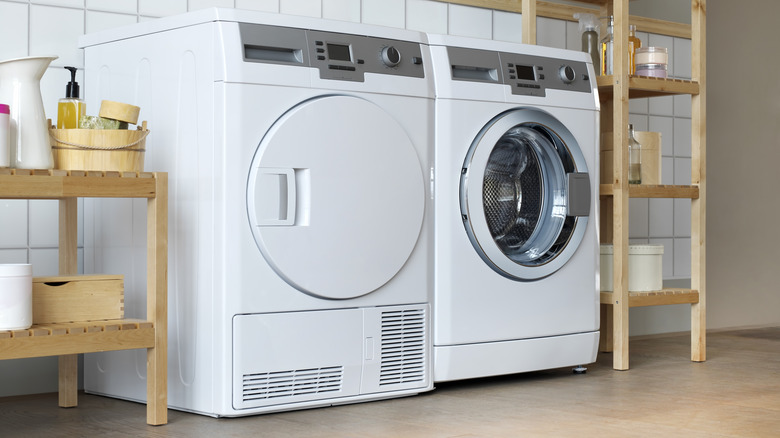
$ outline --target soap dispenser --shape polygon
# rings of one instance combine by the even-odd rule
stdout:
[[[71,80],[66,86],[66,97],[59,100],[57,126],[58,129],[75,129],[79,127],[79,121],[81,116],[85,114],[86,106],[84,101],[80,99],[79,90],[79,85],[76,81],[76,67],[71,67],[67,66],[63,68],[70,70],[71,76]]]

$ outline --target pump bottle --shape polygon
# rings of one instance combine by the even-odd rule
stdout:
[[[79,127],[79,120],[81,116],[85,114],[86,110],[85,102],[80,98],[79,91],[79,85],[76,81],[76,67],[63,67],[71,72],[71,80],[66,86],[66,97],[59,100],[58,107],[57,129],[75,129]]]

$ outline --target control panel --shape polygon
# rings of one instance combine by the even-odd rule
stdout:
[[[322,79],[357,81],[363,82],[365,73],[385,74],[424,78],[422,48],[419,43],[358,35],[302,29],[284,28],[259,24],[239,23],[245,62],[256,62],[295,65],[317,68]]]
[[[512,94],[518,94],[540,96],[545,96],[545,89],[552,89],[584,92],[591,93],[591,85],[586,63],[562,59],[501,52],[498,57],[502,60],[504,83],[511,86]]]
[[[319,31],[308,31],[312,66],[319,68],[321,79],[333,79],[362,81],[365,73],[372,73],[398,75],[413,77],[424,77],[422,50],[420,44],[410,42],[371,37]]]
[[[513,53],[454,47],[447,47],[451,64],[452,80],[483,82],[510,85],[513,94],[537,96],[546,96],[546,90],[552,89],[590,93],[592,85],[585,62]]]

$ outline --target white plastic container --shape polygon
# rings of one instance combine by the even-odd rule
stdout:
[[[662,290],[663,286],[662,264],[664,245],[629,245],[628,278],[628,286],[629,292],[641,292]],[[614,250],[612,245],[600,245],[600,277],[601,291],[613,291],[613,254]]]
[[[32,264],[0,264],[0,330],[10,330],[29,329],[32,324]]]

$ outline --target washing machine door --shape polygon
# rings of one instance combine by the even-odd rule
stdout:
[[[471,242],[482,259],[495,271],[506,277],[517,280],[534,280],[548,276],[560,269],[574,254],[583,238],[591,208],[590,180],[584,157],[573,135],[561,122],[548,113],[537,109],[523,108],[502,113],[489,122],[473,141],[464,163],[461,176],[460,201],[462,219]]]
[[[358,297],[376,290],[392,279],[408,260],[421,234],[425,205],[425,187],[422,167],[412,140],[396,119],[374,103],[355,96],[331,95],[305,101],[289,110],[273,124],[260,143],[254,157],[248,179],[247,200],[248,217],[256,243],[266,261],[283,280],[300,291],[319,298],[346,299]]]

